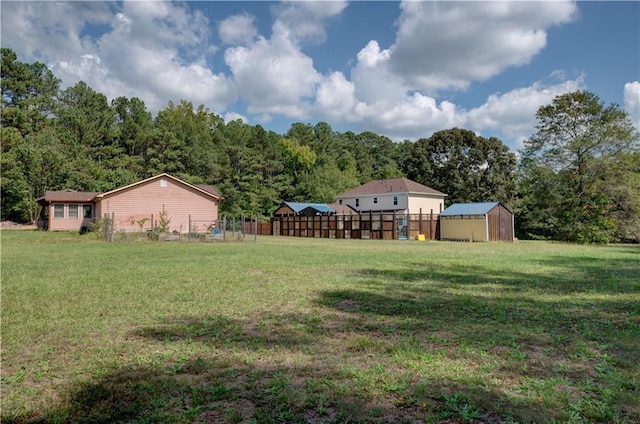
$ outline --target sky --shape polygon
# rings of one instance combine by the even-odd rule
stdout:
[[[111,100],[120,96],[141,98],[154,116],[169,103],[184,100],[203,105],[229,122],[238,119],[284,135],[294,122],[314,125],[326,121],[335,131],[374,132],[397,141],[427,138],[435,132],[456,127],[468,129],[486,137],[496,136],[516,152],[535,131],[537,109],[564,93],[585,89],[594,93],[607,105],[617,103],[640,129],[640,1],[532,1],[492,2],[414,1],[293,1],[289,2],[241,1],[160,2],[156,1],[0,1],[0,45],[13,49],[21,62],[44,62],[62,82],[62,89],[82,81]]]

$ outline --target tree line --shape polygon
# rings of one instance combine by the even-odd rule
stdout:
[[[270,216],[282,201],[331,203],[338,194],[371,180],[403,176],[448,194],[447,203],[500,201],[516,213],[517,235],[522,238],[541,238],[583,242],[640,241],[640,157],[637,131],[626,114],[616,105],[606,106],[590,92],[571,93],[556,98],[552,104],[539,109],[537,131],[526,143],[519,157],[496,137],[484,138],[467,129],[453,128],[440,131],[427,138],[396,143],[386,137],[368,131],[360,133],[334,131],[328,123],[294,123],[284,135],[236,120],[228,123],[202,105],[195,107],[190,101],[170,102],[153,117],[140,98],[117,97],[111,101],[82,81],[63,90],[59,79],[43,63],[21,63],[12,49],[2,48],[1,86],[2,90],[1,131],[2,144],[1,219],[22,222],[35,222],[39,210],[35,200],[49,190],[108,191],[165,172],[193,184],[214,184],[225,198],[221,205],[222,214]]]

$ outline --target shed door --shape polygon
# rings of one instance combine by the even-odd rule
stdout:
[[[488,216],[489,234],[489,241],[513,241],[514,234],[513,236],[512,216],[508,211],[498,208],[497,213],[493,213]]]
[[[500,209],[500,241],[513,241],[514,239],[512,219],[513,219],[513,215],[506,210]]]

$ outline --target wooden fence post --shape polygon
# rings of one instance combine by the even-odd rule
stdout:
[[[429,235],[431,240],[435,239],[435,234],[433,234],[433,209],[431,209],[430,212],[430,216],[429,231]]]
[[[395,240],[396,238],[396,213],[394,209],[392,217],[392,239]]]
[[[109,238],[109,242],[112,242],[112,239],[114,230],[115,216],[114,212],[112,212],[110,224]]]

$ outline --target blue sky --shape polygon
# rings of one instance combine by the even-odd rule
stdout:
[[[486,136],[498,136],[515,151],[535,130],[535,111],[562,93],[578,90],[591,90],[606,103],[619,103],[640,128],[640,1],[606,2],[537,1],[533,2],[431,1],[389,2],[358,1],[228,2],[152,2],[148,1],[86,2],[1,1],[1,46],[15,49],[21,61],[46,63],[67,87],[82,80],[111,99],[118,96],[139,97],[154,114],[172,101],[188,100],[230,120],[237,119],[284,134],[293,122],[328,122],[336,131],[372,131],[398,141],[428,137],[435,131],[459,126]]]

